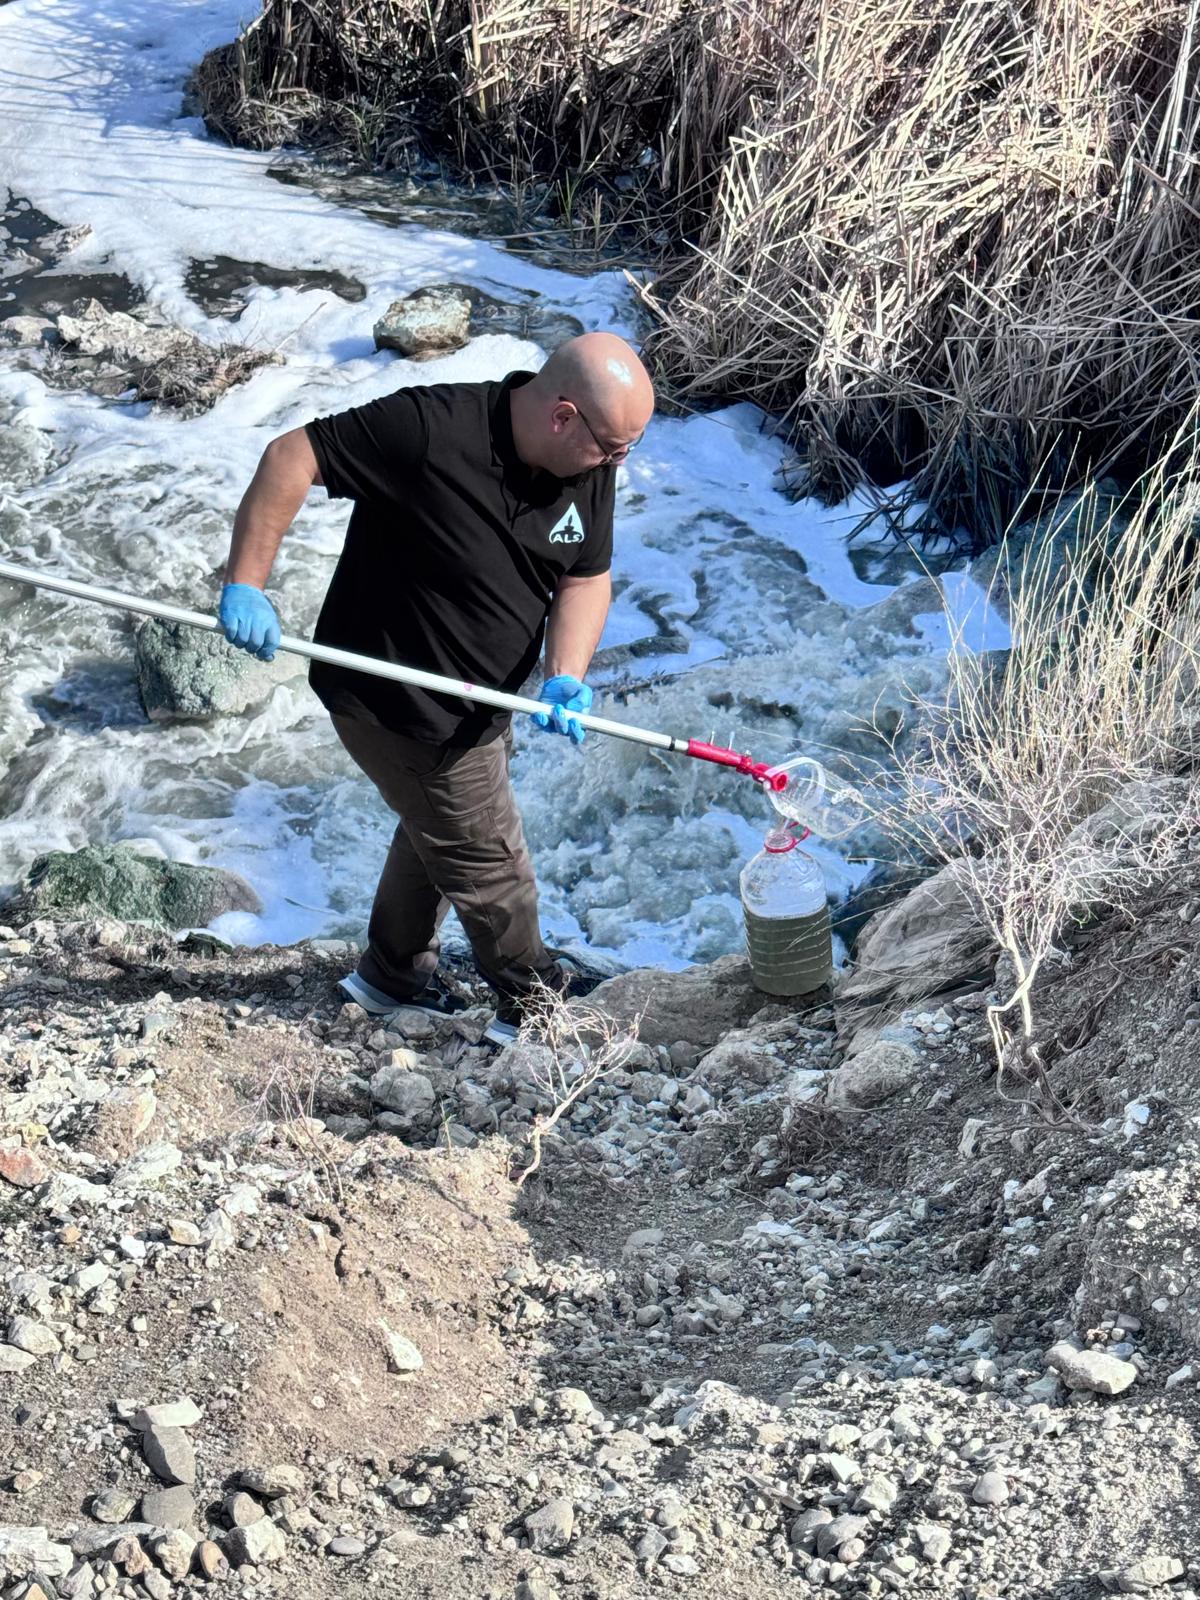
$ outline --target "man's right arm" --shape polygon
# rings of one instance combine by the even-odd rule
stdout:
[[[282,539],[301,507],[311,487],[322,482],[317,460],[305,429],[301,426],[271,441],[263,453],[253,479],[241,501],[234,522],[230,554],[225,576],[227,583],[249,584],[260,589],[265,588]]]
[[[253,480],[243,497],[235,517],[230,553],[217,617],[228,641],[264,660],[271,661],[282,636],[278,618],[264,590],[282,539],[312,486],[322,482],[317,460],[304,428],[298,428],[273,440],[262,454]]]

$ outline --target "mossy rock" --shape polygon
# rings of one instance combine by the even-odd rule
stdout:
[[[18,888],[14,900],[4,913],[9,919],[71,921],[103,916],[126,922],[146,922],[173,929],[203,926],[229,911],[261,912],[263,906],[252,888],[239,876],[218,868],[189,865],[142,854],[127,845],[93,845],[74,852],[51,852],[38,857]]]
[[[152,619],[141,626],[136,639],[136,666],[139,691],[147,714],[153,720],[204,720],[220,715],[236,715],[264,703],[278,684],[302,675],[306,666],[301,658],[281,651],[272,663],[263,662],[227,642],[222,634],[204,633],[184,625]]]

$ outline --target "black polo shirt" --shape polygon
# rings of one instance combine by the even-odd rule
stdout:
[[[548,611],[561,577],[603,574],[611,564],[615,468],[602,466],[569,481],[530,471],[515,453],[508,392],[533,376],[519,371],[501,381],[408,387],[356,408],[309,422],[306,427],[328,495],[354,500],[345,543],[315,629],[317,642],[511,692],[519,691],[539,659]],[[328,710],[376,721],[391,730],[431,744],[483,744],[503,731],[510,714],[314,661],[309,682]]]

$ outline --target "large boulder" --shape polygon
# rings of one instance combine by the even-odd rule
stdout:
[[[147,714],[155,720],[200,719],[221,715],[237,715],[264,702],[279,683],[301,676],[306,669],[302,658],[281,652],[272,662],[264,662],[229,644],[222,635],[204,632],[179,624],[150,619],[138,631],[136,642],[136,671],[139,691]]]
[[[471,312],[470,301],[454,286],[428,286],[392,303],[373,328],[374,340],[378,349],[393,349],[410,358],[431,357],[453,351],[468,343]]]
[[[951,862],[892,906],[869,920],[859,937],[856,968],[838,985],[838,1006],[851,1008],[923,999],[955,987],[989,967],[994,953],[994,936],[982,919],[971,881],[972,863],[965,859]]]
[[[649,1045],[670,1045],[681,1042],[703,1051],[711,1050],[732,1029],[743,1028],[753,1019],[776,1020],[795,1011],[795,1001],[781,1003],[753,988],[748,961],[740,956],[725,956],[709,964],[677,972],[638,968],[604,982],[587,997],[586,1005],[596,1008]]]
[[[147,922],[173,929],[201,926],[230,911],[260,912],[263,906],[252,888],[239,876],[218,868],[190,865],[142,854],[126,844],[89,846],[74,852],[51,852],[37,858],[4,913],[10,922],[43,918],[69,921],[108,916],[124,922]]]

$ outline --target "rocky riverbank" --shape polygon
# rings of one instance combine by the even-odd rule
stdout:
[[[838,999],[793,1012],[755,993],[734,957],[680,974],[635,971],[604,984],[577,1015],[587,1062],[568,1028],[497,1051],[480,1042],[485,1006],[445,1022],[408,1012],[383,1029],[335,998],[350,948],[327,944],[231,951],[205,934],[176,939],[112,921],[0,929],[4,1079],[0,1169],[6,1402],[0,1426],[3,1600],[108,1594],[162,1600],[213,1585],[249,1595],[428,1595],[515,1600],[801,1595],[1092,1596],[1106,1589],[1190,1594],[1200,1574],[1195,1522],[1200,1404],[1193,1295],[1200,1074],[1194,1061],[1197,874],[1187,872],[1137,926],[1106,924],[1053,975],[1042,998],[1059,1043],[1037,1076],[996,1078],[984,1014],[991,975],[954,979],[951,993],[856,1018]]]

